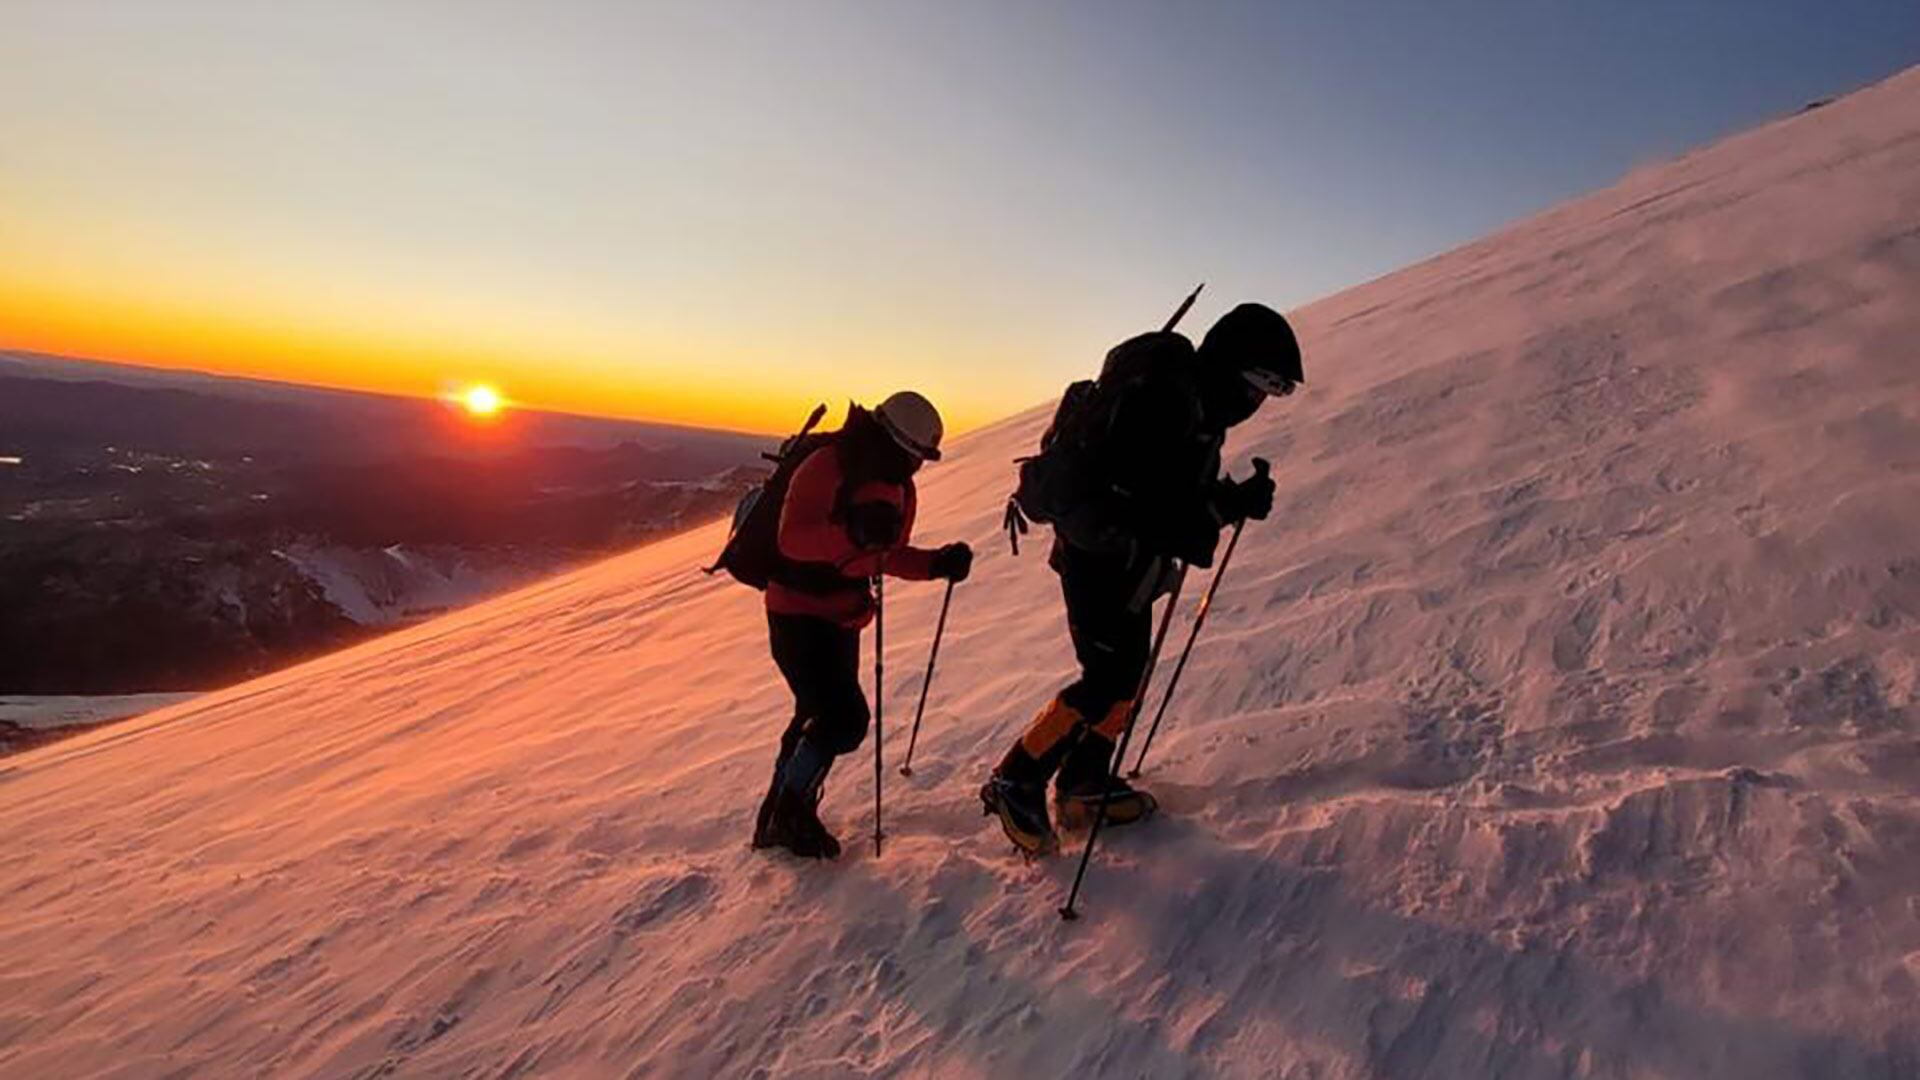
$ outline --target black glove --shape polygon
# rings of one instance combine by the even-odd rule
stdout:
[[[876,501],[856,504],[846,511],[845,531],[855,547],[865,551],[891,549],[900,542],[903,523],[901,509],[888,502]]]
[[[933,576],[957,583],[965,581],[970,574],[973,557],[972,548],[963,542],[946,545],[935,552],[931,564]]]
[[[1219,537],[1219,529],[1208,520],[1195,520],[1189,527],[1173,538],[1173,543],[1167,553],[1190,565],[1202,568],[1211,568]]]
[[[1246,480],[1224,484],[1216,503],[1224,522],[1231,523],[1247,520],[1265,520],[1272,511],[1276,488],[1274,481],[1262,470]]]

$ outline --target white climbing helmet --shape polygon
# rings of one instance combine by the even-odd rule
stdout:
[[[901,391],[890,396],[878,406],[875,416],[879,424],[898,444],[922,461],[938,461],[940,457],[939,445],[944,431],[943,423],[936,409],[924,396],[912,391]]]

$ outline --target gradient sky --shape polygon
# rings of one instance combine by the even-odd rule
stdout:
[[[1910,0],[1566,3],[898,2],[503,3],[0,0],[0,345],[423,395],[486,379],[521,403],[772,431],[792,426],[811,403],[921,388],[965,428],[1046,398],[1122,336],[1158,323],[1195,280],[1210,282],[1196,327],[1241,298],[1294,306],[1459,243],[1645,164],[1920,61],[1920,5]]]

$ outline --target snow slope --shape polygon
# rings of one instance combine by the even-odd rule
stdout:
[[[894,775],[939,596],[934,586],[889,591],[889,847],[879,861],[857,839],[869,825],[871,759],[842,763],[825,805],[851,850],[833,867],[748,852],[744,839],[787,705],[764,651],[757,596],[693,572],[718,538],[701,530],[267,678],[15,759],[0,772],[0,1075],[617,1075],[1913,1077],[1920,1074],[1920,386],[1920,71],[1813,112],[1770,124],[1298,313],[1313,383],[1251,424],[1231,450],[1273,458],[1282,488],[1275,519],[1250,529],[1149,771],[1169,813],[1105,848],[1074,926],[1054,915],[1072,861],[1023,864],[979,813],[973,790],[985,769],[1071,667],[1058,603],[1038,552],[1010,559],[994,535],[1013,457],[1035,441],[1044,408],[964,439],[925,479],[925,540],[969,539],[986,553],[955,607],[914,779]]]

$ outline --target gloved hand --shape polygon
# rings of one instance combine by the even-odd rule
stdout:
[[[846,510],[845,531],[855,547],[864,550],[884,550],[895,546],[900,542],[903,523],[900,509],[889,502],[876,501],[855,504]]]
[[[1172,543],[1166,553],[1190,565],[1204,569],[1212,566],[1219,539],[1219,530],[1209,517],[1198,516],[1183,529],[1171,537]]]
[[[1231,523],[1246,520],[1263,520],[1269,516],[1273,507],[1276,485],[1263,469],[1244,481],[1225,483],[1215,502],[1225,522]]]
[[[935,577],[958,583],[966,580],[970,574],[973,557],[973,551],[964,541],[943,546],[935,552],[931,564],[932,572]]]

